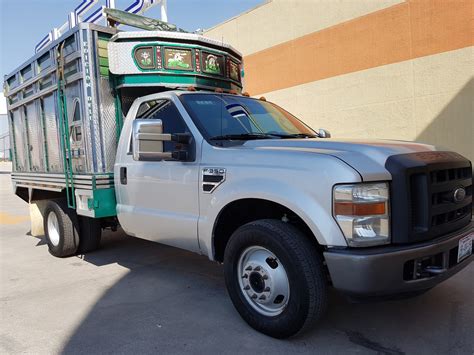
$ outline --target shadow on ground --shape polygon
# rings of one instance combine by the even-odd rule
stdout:
[[[469,289],[469,285],[440,286],[427,294],[414,299],[381,303],[353,304],[331,289],[329,311],[319,325],[307,333],[287,341],[276,340],[260,334],[248,327],[234,309],[225,289],[222,267],[201,256],[151,242],[126,236],[122,233],[107,233],[103,241],[103,248],[84,257],[85,261],[101,267],[117,263],[128,269],[129,273],[117,282],[98,300],[71,337],[63,349],[64,353],[130,353],[175,352],[272,353],[304,352],[359,353],[400,354],[407,352],[417,352],[421,347],[432,353],[457,353],[472,352],[472,343],[467,343],[473,322],[472,315],[462,313],[461,303]]]

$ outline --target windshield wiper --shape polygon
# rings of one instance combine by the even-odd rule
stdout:
[[[277,136],[284,139],[285,138],[318,138],[319,136],[315,134],[304,133],[286,134],[282,134],[272,133],[272,135]]]
[[[254,133],[243,133],[241,134],[231,134],[215,136],[210,138],[210,140],[243,140],[262,139],[272,139],[277,138],[280,136],[276,134]]]

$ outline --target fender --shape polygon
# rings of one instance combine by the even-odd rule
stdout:
[[[305,176],[306,183],[299,183],[294,177],[282,176],[278,179],[260,176],[256,177],[242,172],[245,168],[239,167],[237,175],[232,173],[232,168],[228,169],[227,181],[221,185],[211,194],[201,194],[200,203],[201,208],[198,226],[198,233],[201,252],[213,260],[214,254],[214,237],[213,232],[219,216],[225,207],[232,202],[249,198],[266,200],[277,203],[291,210],[305,222],[320,245],[347,246],[345,239],[342,234],[332,215],[332,182],[322,176],[320,181],[314,172],[309,184],[308,176]],[[360,176],[355,172],[350,171],[345,165],[343,169],[347,172],[346,181],[360,181]],[[286,174],[291,174],[291,171],[286,171]],[[336,165],[340,164],[334,159]],[[291,185],[287,183],[293,181]]]

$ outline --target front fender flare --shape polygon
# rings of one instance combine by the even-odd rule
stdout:
[[[324,245],[334,245],[347,246],[345,240],[332,215],[331,201],[332,189],[328,189],[325,193],[326,196],[316,196],[298,186],[266,178],[249,178],[227,183],[218,188],[210,195],[204,196],[209,198],[207,211],[202,211],[198,226],[199,241],[202,252],[206,254],[213,260],[214,254],[214,229],[220,215],[226,206],[235,201],[246,199],[260,199],[270,201],[281,205],[289,209],[301,218],[312,232],[319,244]]]

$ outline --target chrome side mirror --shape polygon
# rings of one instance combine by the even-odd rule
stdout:
[[[319,138],[331,138],[331,134],[328,130],[324,129],[320,129],[319,128],[318,133]]]
[[[178,134],[164,134],[162,121],[158,119],[136,119],[133,121],[132,134],[133,159],[138,161],[145,160],[177,160],[184,161],[188,159],[188,152],[184,150],[169,152],[164,152],[163,142],[171,141],[183,144],[189,144],[191,140],[191,135],[186,133]]]

